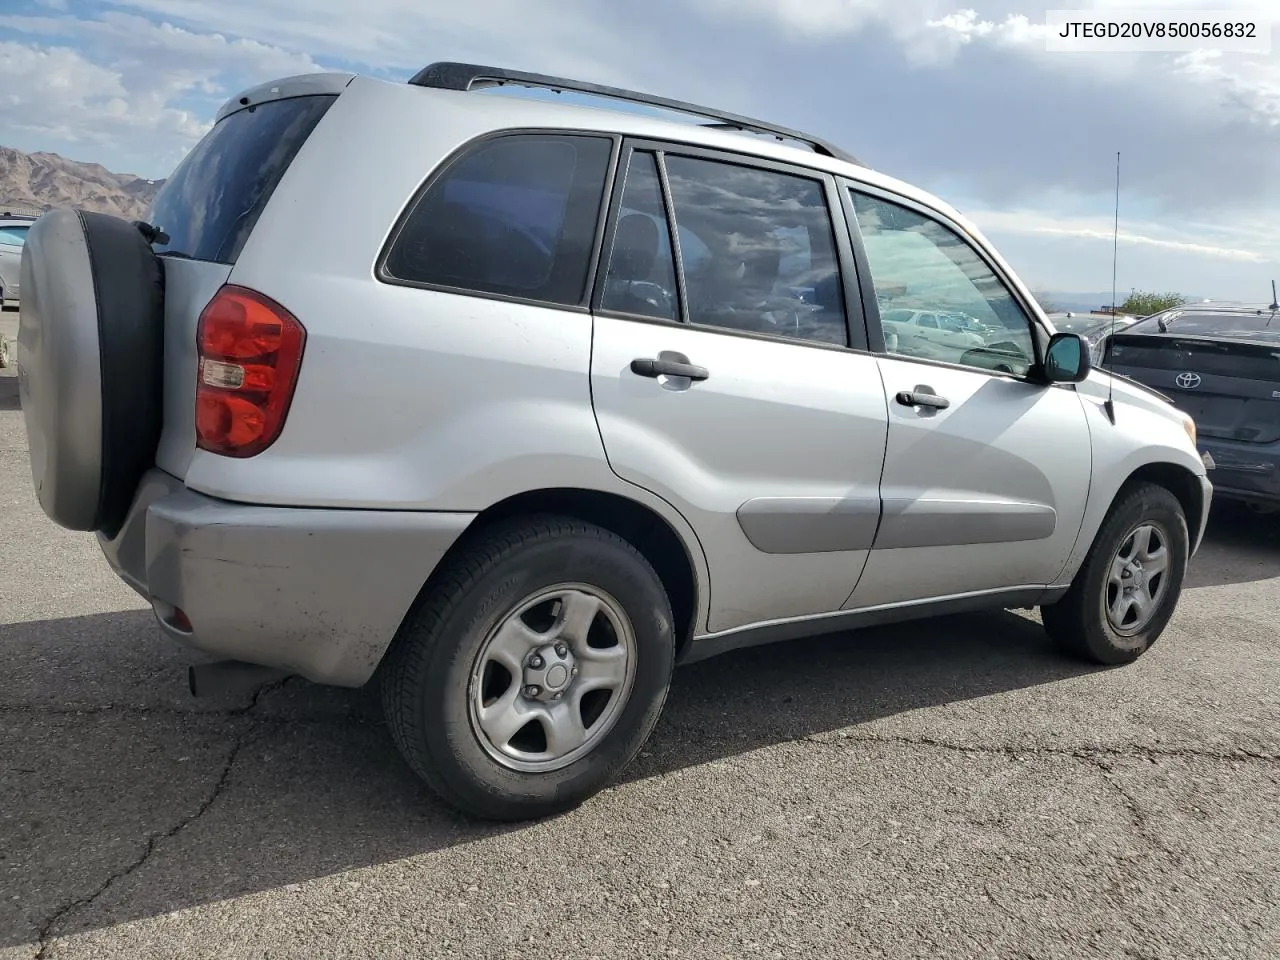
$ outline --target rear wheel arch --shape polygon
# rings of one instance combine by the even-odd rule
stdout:
[[[678,657],[686,650],[695,630],[701,592],[698,570],[691,552],[697,545],[687,543],[667,519],[651,508],[635,500],[615,493],[579,488],[553,488],[522,492],[498,502],[481,511],[463,534],[450,548],[425,583],[414,605],[427,595],[436,581],[438,572],[448,567],[451,561],[495,525],[523,516],[559,516],[591,523],[617,534],[637,549],[656,571],[667,593],[673,615]]]

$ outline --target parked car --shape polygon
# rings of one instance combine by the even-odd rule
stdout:
[[[1061,312],[1047,314],[1048,318],[1056,331],[1076,333],[1089,343],[1092,362],[1096,365],[1100,364],[1106,338],[1112,333],[1126,328],[1139,320],[1136,316],[1118,314],[1113,317],[1090,313]]]
[[[0,308],[18,306],[20,301],[20,270],[22,250],[29,229],[36,218],[31,216],[22,216],[5,213],[0,215],[0,292]]]
[[[935,356],[940,359],[985,344],[985,339],[975,328],[963,323],[959,318],[940,311],[900,308],[887,308],[880,314],[886,340],[897,349],[922,355]]]
[[[1113,337],[1105,360],[1116,372],[1161,391],[1196,421],[1200,450],[1214,466],[1215,491],[1220,495],[1271,511],[1280,505],[1280,308],[1273,304],[1248,304],[1207,301],[1168,310],[1139,321]]]
[[[1083,339],[1052,331],[1027,289],[974,226],[947,204],[805,134],[713,109],[575,81],[463,64],[435,64],[404,84],[334,73],[279,80],[236,95],[158,193],[147,225],[72,210],[46,213],[31,230],[22,267],[27,297],[18,343],[23,409],[39,503],[64,528],[95,531],[108,561],[152,606],[167,636],[226,661],[192,669],[196,690],[231,672],[260,678],[282,672],[341,687],[377,682],[392,735],[411,767],[452,805],[487,818],[521,819],[570,808],[610,783],[652,732],[675,666],[744,646],[958,611],[1039,606],[1046,629],[1069,652],[1107,665],[1135,661],[1165,630],[1204,529],[1211,490],[1190,418],[1146,388],[1093,371]],[[877,290],[882,283],[1000,329],[997,345],[959,343],[940,355],[887,348]],[[469,92],[493,81],[591,93],[610,110]],[[613,107],[623,100],[696,115],[692,124]],[[335,205],[347,211],[342,232],[329,229]]]

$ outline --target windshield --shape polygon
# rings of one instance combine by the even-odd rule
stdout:
[[[1254,310],[1200,311],[1173,310],[1147,318],[1133,325],[1129,331],[1135,333],[1157,333],[1162,322],[1171,332],[1181,335],[1213,338],[1248,339],[1280,342],[1280,313],[1259,309]]]

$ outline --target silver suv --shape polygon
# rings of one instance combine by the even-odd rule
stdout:
[[[453,805],[482,817],[516,819],[562,811],[605,787],[638,751],[659,718],[674,666],[738,647],[982,607],[1040,607],[1045,628],[1070,651],[1108,665],[1134,661],[1166,628],[1205,526],[1211,489],[1189,419],[1156,393],[1093,370],[1081,338],[1054,332],[1024,286],[972,225],[947,205],[805,134],[716,110],[575,81],[463,64],[434,64],[404,84],[331,73],[283,79],[235,96],[161,190],[147,224],[65,209],[44,214],[29,233],[17,359],[35,485],[44,511],[65,528],[97,532],[108,561],[150,603],[165,634],[221,660],[192,670],[193,688],[277,672],[350,688],[377,681],[391,732],[411,767]],[[971,317],[983,335],[918,357],[905,338],[887,350],[880,319],[887,310],[927,310]],[[610,106],[599,109],[481,91],[496,84],[578,91]],[[641,114],[635,104],[699,118],[699,124]]]

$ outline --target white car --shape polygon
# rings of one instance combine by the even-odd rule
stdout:
[[[20,273],[21,257],[28,230],[35,221],[35,217],[0,214],[0,308],[17,306],[20,298]]]
[[[914,351],[932,355],[937,351],[940,360],[943,355],[953,355],[958,350],[962,351],[983,346],[985,342],[983,336],[962,324],[955,316],[939,311],[903,308],[890,308],[882,311],[881,316],[886,339],[896,338],[897,349]]]

